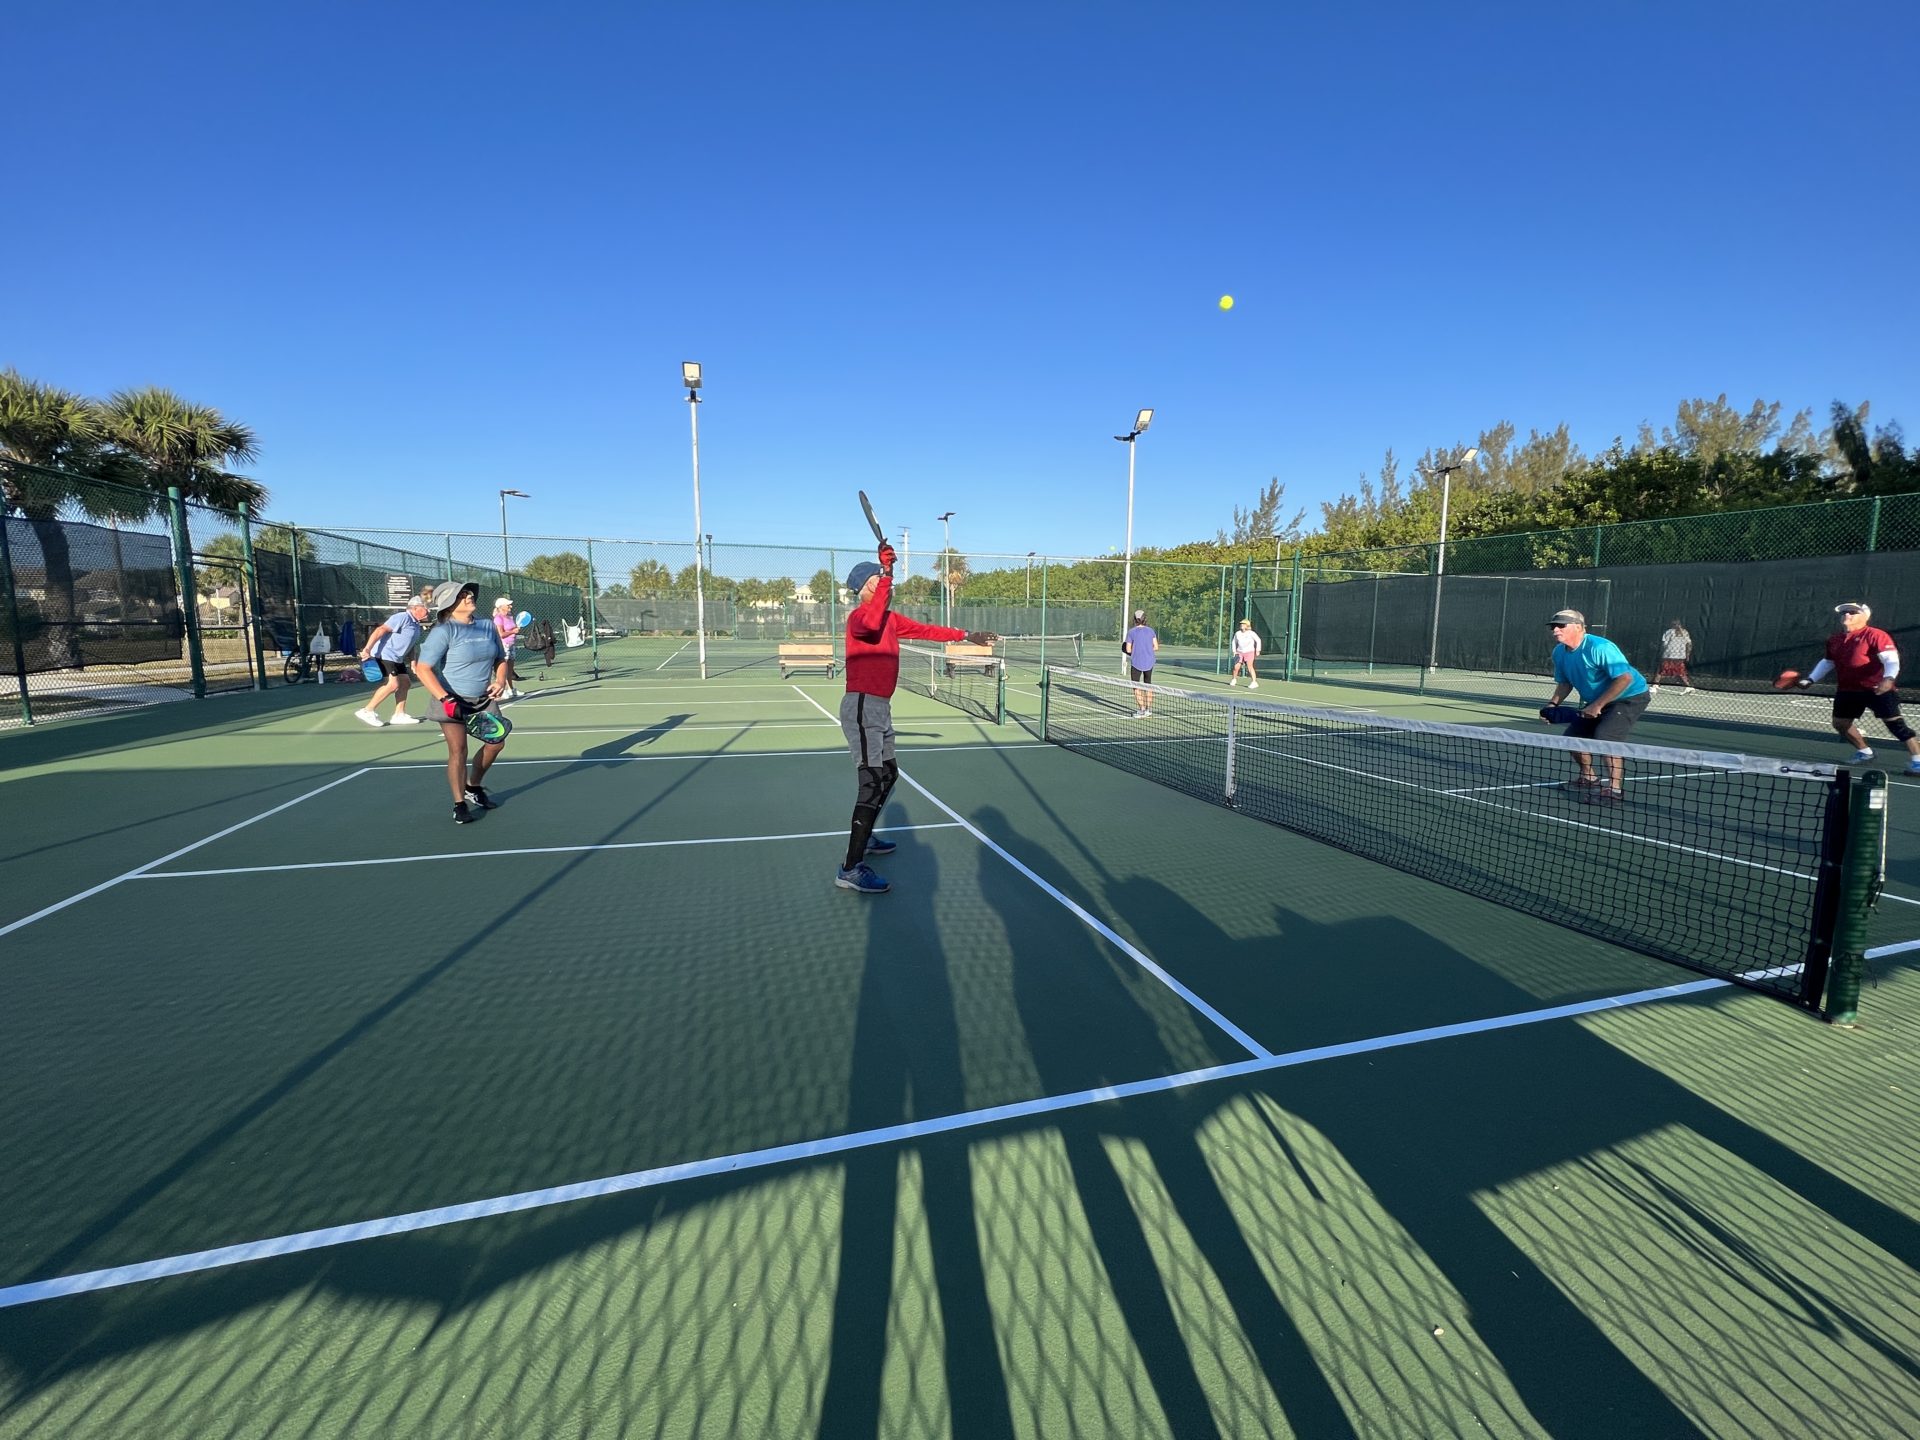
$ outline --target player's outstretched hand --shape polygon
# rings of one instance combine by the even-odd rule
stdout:
[[[878,561],[884,571],[890,576],[897,560],[897,554],[891,544],[883,541],[878,550]]]
[[[986,631],[974,631],[968,633],[966,637],[967,642],[974,645],[993,646],[998,644],[1000,639],[998,634]]]

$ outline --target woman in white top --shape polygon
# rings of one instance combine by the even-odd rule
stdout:
[[[1250,678],[1249,689],[1258,689],[1256,661],[1262,649],[1260,638],[1252,629],[1250,619],[1242,619],[1232,638],[1233,661],[1230,673],[1230,688],[1237,686],[1237,678],[1243,664]]]
[[[1683,693],[1694,693],[1685,663],[1691,658],[1692,638],[1680,619],[1674,618],[1661,638],[1661,665],[1650,687],[1650,692],[1658,694],[1662,679],[1677,679],[1684,688]]]

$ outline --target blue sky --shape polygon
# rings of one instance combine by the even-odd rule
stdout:
[[[1906,4],[1308,5],[966,4],[209,4],[44,6],[9,17],[9,298],[0,315],[0,364],[88,393],[160,382],[256,427],[272,516],[308,523],[495,529],[500,486],[518,486],[515,531],[678,539],[693,531],[682,359],[701,360],[704,526],[722,542],[859,543],[858,487],[927,546],[949,508],[960,549],[1097,555],[1124,542],[1126,424],[1142,404],[1158,412],[1139,448],[1136,545],[1210,537],[1274,475],[1312,517],[1393,446],[1404,460],[1507,418],[1525,432],[1566,421],[1588,452],[1698,394],[1816,409],[1845,397],[1920,432],[1915,270],[1920,7]]]

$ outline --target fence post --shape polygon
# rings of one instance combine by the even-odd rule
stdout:
[[[454,566],[453,552],[451,542],[451,534],[447,533],[443,536],[444,540],[446,563],[446,573],[444,578],[450,581],[456,578]]]
[[[587,600],[585,621],[588,629],[588,642],[590,649],[592,679],[599,679],[597,603],[598,583],[593,557],[593,542],[590,537],[585,542],[588,568]]]
[[[1601,562],[1601,554],[1602,540],[1605,526],[1595,525],[1594,532],[1592,562],[1594,568],[1599,569]]]
[[[289,525],[288,529],[291,552],[292,590],[293,612],[292,620],[294,649],[299,650],[302,646],[304,621],[302,602],[301,578],[300,538],[297,526]]]
[[[206,692],[204,662],[197,616],[197,605],[183,496],[179,486],[169,486],[167,491],[170,516],[170,527],[190,670],[192,695],[197,699],[204,698]]]
[[[1222,671],[1224,641],[1228,627],[1227,614],[1227,589],[1230,566],[1223,564],[1220,568],[1220,580],[1219,609],[1216,626],[1216,676]]]
[[[240,524],[243,565],[243,596],[248,618],[247,630],[249,658],[254,668],[254,690],[266,689],[266,668],[260,641],[260,606],[256,564],[251,538],[250,515],[248,504],[242,502],[235,507]]]
[[[1045,705],[1044,680],[1046,668],[1046,637],[1048,632],[1047,617],[1047,582],[1048,560],[1042,556],[1041,565],[1040,648],[1040,662],[1043,678],[1043,717]]]
[[[5,514],[0,514],[0,586],[5,592],[9,627],[24,724],[33,725],[33,721],[16,594],[10,557],[9,522]]]
[[[1866,549],[1869,554],[1876,550],[1878,530],[1880,526],[1882,503],[1881,497],[1874,496],[1871,505]]]
[[[1304,610],[1302,547],[1297,545],[1293,556],[1288,616],[1288,627],[1284,668],[1285,677],[1289,682],[1294,679],[1300,653],[1300,631]]]

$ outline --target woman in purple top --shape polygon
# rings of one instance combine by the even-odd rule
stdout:
[[[1129,659],[1130,677],[1137,687],[1151,686],[1156,658],[1157,646],[1157,634],[1146,622],[1146,611],[1137,609],[1134,613],[1134,625],[1128,631],[1121,647]],[[1151,691],[1145,688],[1136,688],[1134,692],[1137,705],[1134,718],[1151,717]]]

